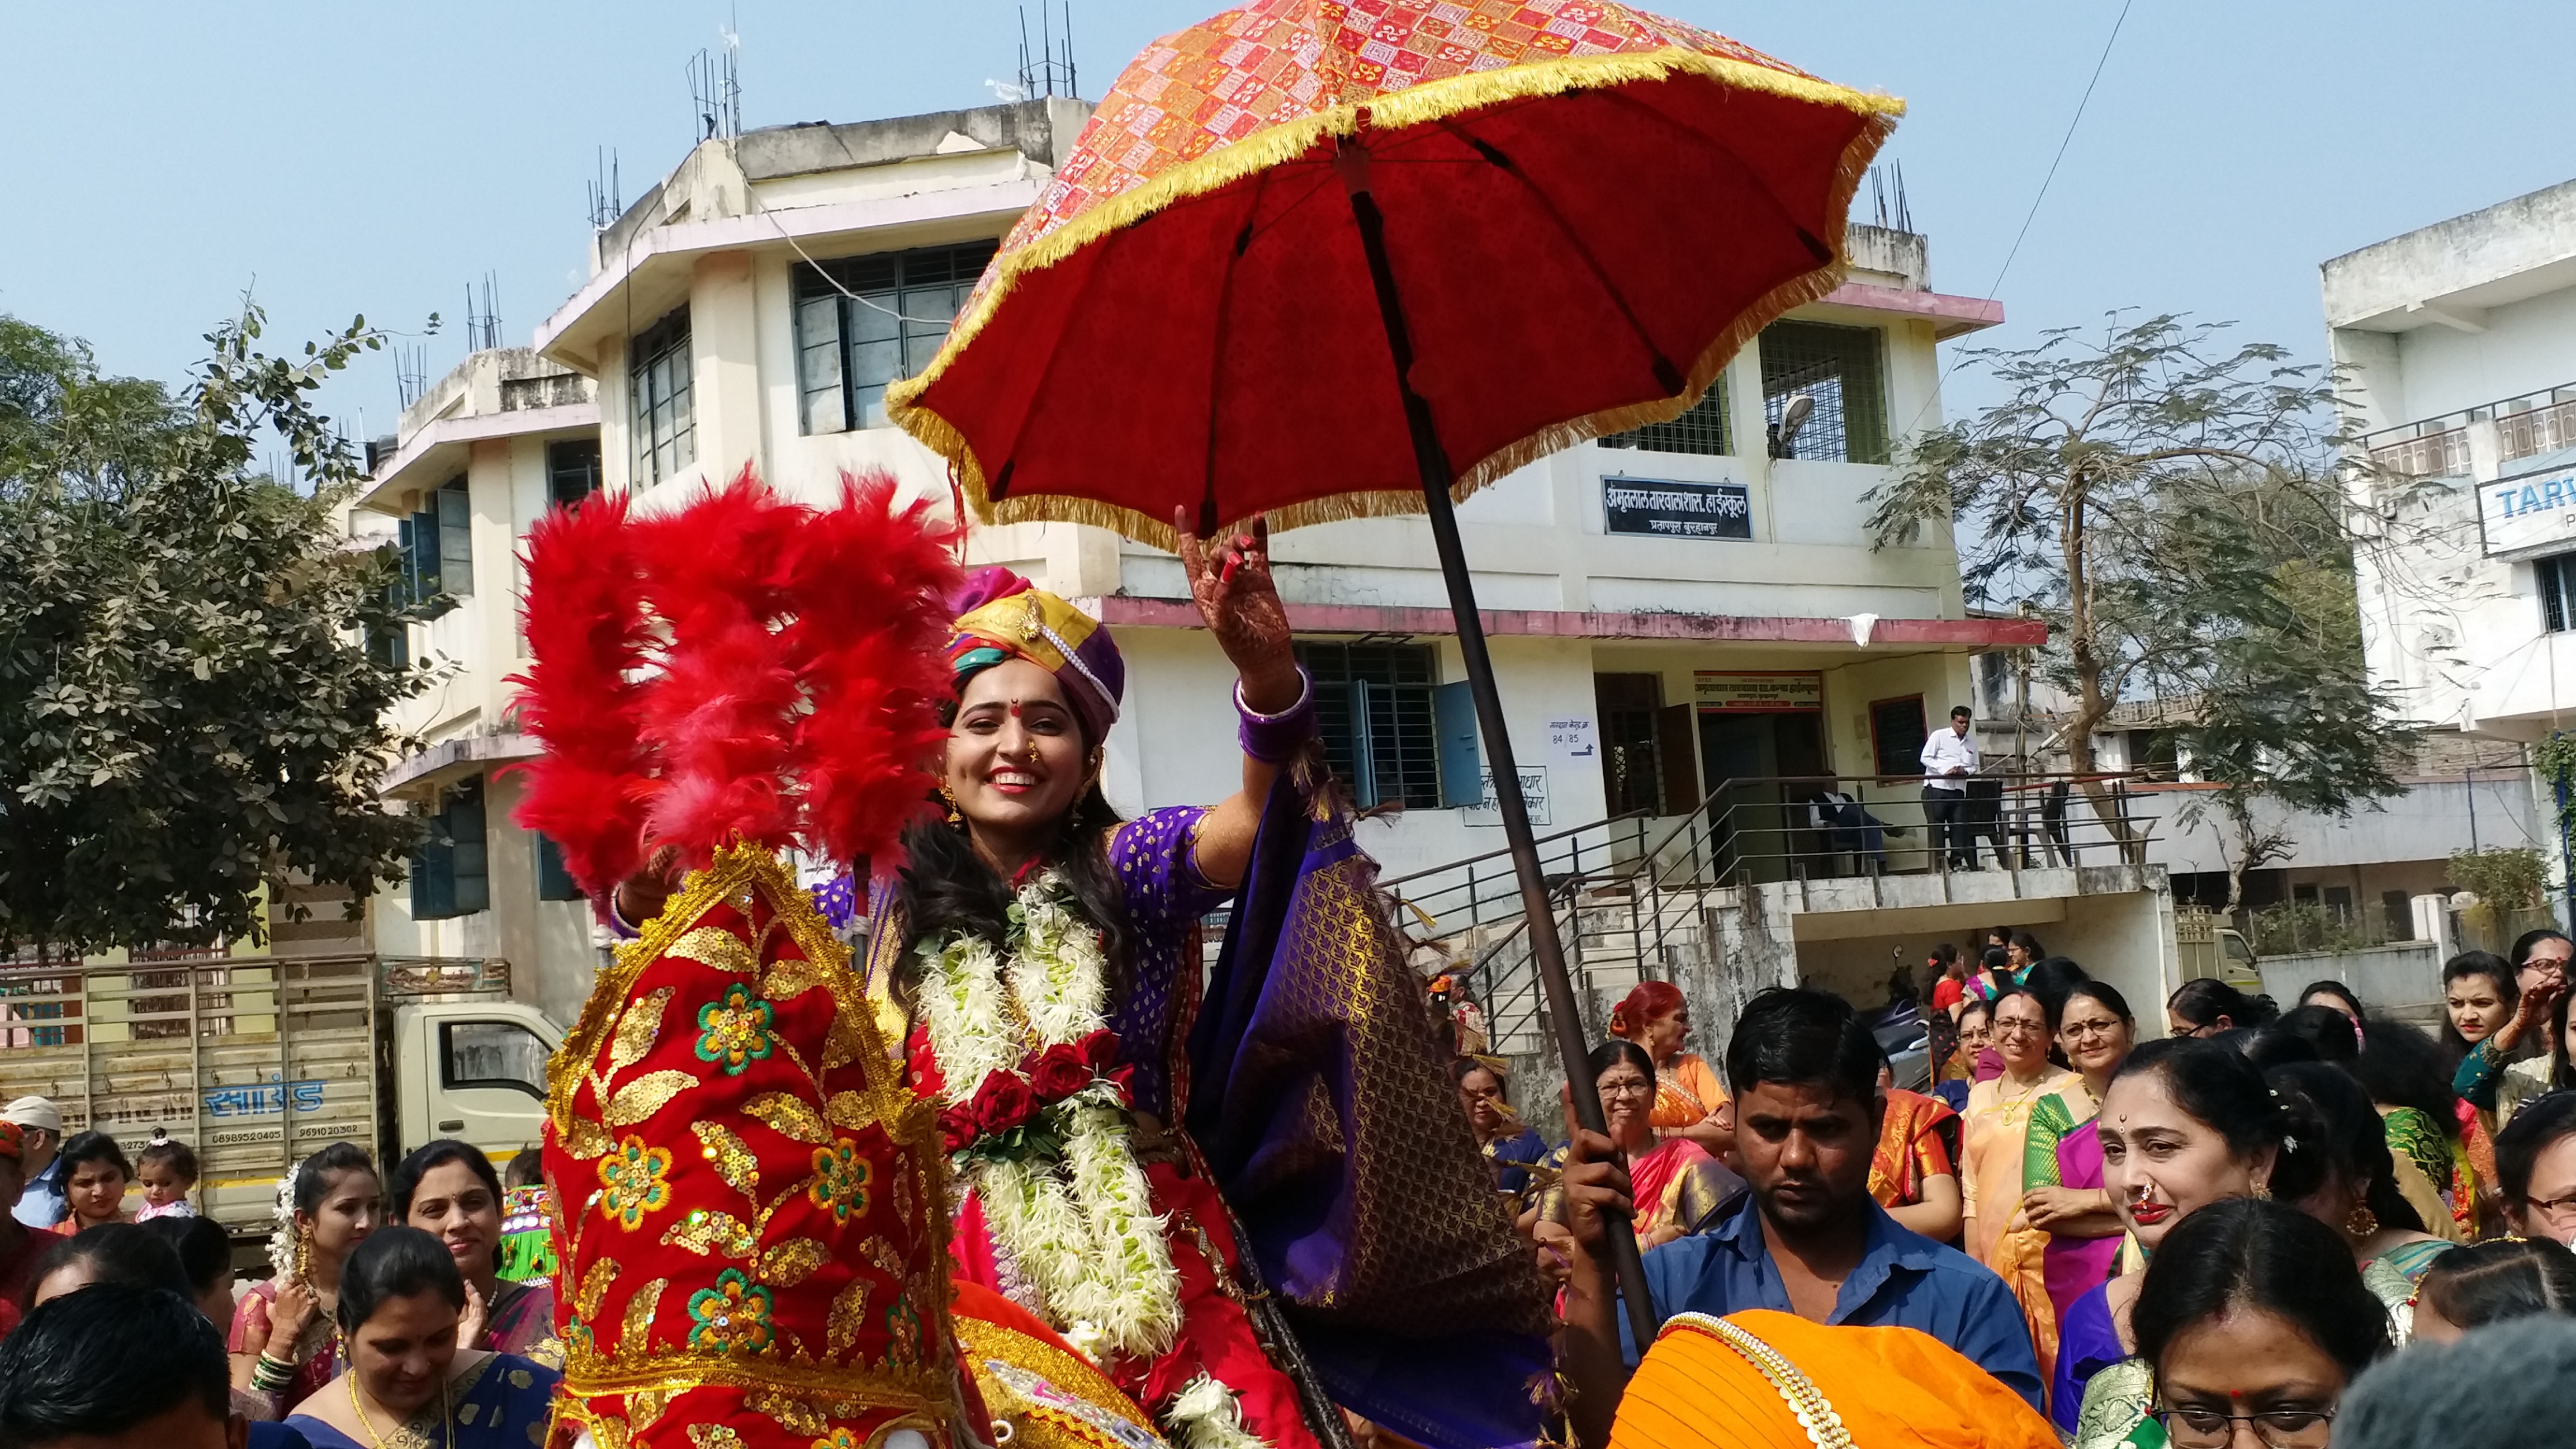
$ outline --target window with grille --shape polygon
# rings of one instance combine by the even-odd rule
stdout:
[[[601,446],[597,438],[564,440],[550,443],[547,449],[547,466],[550,498],[554,505],[568,507],[580,502],[602,487]]]
[[[1725,379],[1723,373],[1690,409],[1668,421],[1601,438],[1601,447],[1625,448],[1672,453],[1723,456],[1734,453],[1729,429]]]
[[[1611,814],[1660,810],[1663,800],[1657,719],[1662,704],[1660,675],[1652,673],[1596,673],[1596,701],[1599,714],[1606,790]]]
[[[438,813],[429,817],[426,836],[412,857],[410,877],[412,912],[415,919],[439,919],[475,913],[490,908],[484,798],[479,777],[457,785],[448,792]]]
[[[636,479],[649,485],[673,478],[695,461],[692,399],[691,336],[688,310],[682,306],[637,337],[630,347],[629,389],[632,403]]]
[[[1772,457],[1875,463],[1889,461],[1881,334],[1877,328],[1785,321],[1775,323],[1760,334],[1759,349],[1769,450]],[[1787,416],[1798,397],[1807,399],[1804,418],[1792,420]]]
[[[1442,805],[1435,690],[1437,679],[1434,651],[1428,646],[1360,644],[1312,641],[1295,644],[1296,656],[1314,680],[1316,716],[1327,760],[1352,786],[1362,808],[1399,802],[1409,808],[1434,809]]]
[[[2534,561],[2535,576],[2542,607],[2544,627],[2547,632],[2564,632],[2576,627],[2576,554],[2545,557]]]
[[[987,240],[799,265],[794,270],[803,432],[811,434],[887,426],[883,393],[890,382],[924,370],[945,340],[949,325],[998,247]]]

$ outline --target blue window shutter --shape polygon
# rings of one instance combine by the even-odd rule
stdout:
[[[1481,755],[1477,720],[1469,682],[1462,681],[1434,687],[1434,714],[1437,734],[1441,805],[1444,809],[1482,805],[1484,793],[1481,777]]]

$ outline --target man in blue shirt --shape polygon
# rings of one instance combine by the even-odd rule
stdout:
[[[1726,1052],[1726,1076],[1734,1094],[1738,1155],[1750,1188],[1742,1205],[1703,1235],[1681,1239],[1646,1254],[1646,1274],[1659,1318],[1686,1311],[1721,1317],[1747,1308],[1786,1311],[1819,1323],[1906,1327],[1922,1331],[1979,1365],[2038,1409],[2042,1392],[2034,1351],[2016,1299],[1999,1277],[1964,1254],[1901,1228],[1870,1196],[1867,1181],[1885,1107],[1877,1088],[1878,1048],[1849,1005],[1828,992],[1776,988],[1757,995],[1738,1020]],[[1566,1301],[1566,1358],[1578,1431],[1587,1442],[1602,1442],[1638,1351],[1629,1338],[1606,1250],[1603,1213],[1630,1208],[1628,1175],[1607,1138],[1575,1130],[1563,1178],[1575,1252]]]

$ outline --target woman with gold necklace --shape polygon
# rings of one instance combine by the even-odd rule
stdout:
[[[1242,884],[1274,779],[1315,735],[1313,686],[1294,659],[1287,619],[1271,581],[1264,525],[1205,549],[1184,531],[1179,553],[1202,618],[1237,674],[1241,790],[1212,807],[1165,807],[1122,821],[1100,788],[1107,741],[1123,704],[1124,659],[1102,623],[1005,569],[979,570],[956,601],[936,798],[942,816],[906,830],[900,881],[873,886],[866,986],[886,1040],[904,1044],[914,1086],[943,1104],[957,1275],[1019,1304],[1105,1371],[1185,1449],[1313,1449],[1295,1385],[1269,1359],[1238,1296],[1236,1246],[1227,1210],[1175,1127],[1186,1105],[1182,1045],[1201,980],[1199,921]],[[614,916],[632,924],[658,914],[670,883],[649,871],[619,887]]]
[[[2032,1225],[2023,1206],[2027,1144],[2032,1113],[2042,1099],[2063,1094],[2085,1098],[2082,1075],[2049,1061],[2054,1028],[2041,998],[2017,987],[2003,994],[1994,1004],[1994,1047],[2003,1060],[2002,1075],[1978,1084],[1970,1092],[1963,1136],[1964,1245],[1968,1255],[1988,1265],[2012,1288],[2035,1329],[2047,1327],[2046,1343],[2034,1342],[2043,1381],[2049,1376],[2053,1361],[2055,1318],[2047,1292],[2043,1259],[2051,1234]]]
[[[516,1355],[457,1349],[455,1339],[466,1301],[464,1280],[440,1240],[418,1228],[390,1227],[369,1236],[341,1271],[336,1317],[348,1351],[348,1367],[299,1405],[286,1421],[318,1449],[527,1449],[543,1431],[557,1374]]]

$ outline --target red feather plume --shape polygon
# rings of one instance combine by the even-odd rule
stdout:
[[[514,818],[556,840],[574,879],[595,896],[609,892],[661,844],[677,845],[694,866],[737,838],[775,850],[797,840],[837,862],[891,864],[902,827],[926,812],[949,677],[941,654],[961,573],[947,552],[959,530],[930,516],[928,501],[900,502],[891,475],[843,476],[839,507],[821,512],[780,500],[748,470],[675,513],[630,519],[625,497],[600,497],[543,519],[528,539],[526,625],[534,666],[517,682],[522,726],[544,743]]]
[[[794,618],[783,634],[813,703],[796,731],[807,844],[833,860],[891,865],[903,826],[929,812],[927,767],[945,736],[937,711],[953,686],[941,650],[953,620],[948,601],[963,578],[949,551],[960,530],[931,519],[928,499],[899,503],[895,478],[879,468],[860,477],[843,472],[840,506],[813,517],[799,536],[788,585]]]
[[[543,833],[560,847],[568,873],[588,892],[602,893],[633,872],[642,861],[643,809],[634,789],[648,768],[638,723],[645,689],[637,677],[650,635],[643,608],[644,580],[632,548],[625,496],[591,498],[575,510],[556,509],[530,529],[524,562],[527,585],[522,621],[534,665],[508,681],[521,687],[516,711],[521,728],[546,744],[546,755],[523,769],[527,779],[513,816],[523,827]]]

